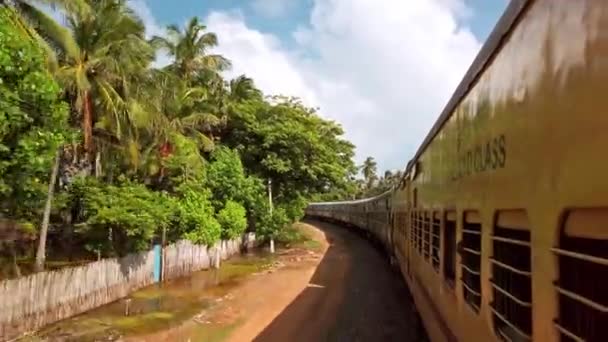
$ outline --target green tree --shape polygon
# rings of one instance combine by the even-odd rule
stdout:
[[[365,181],[366,186],[366,190],[370,190],[374,186],[374,182],[378,179],[377,174],[377,164],[373,157],[367,157],[361,166],[361,171]]]
[[[247,226],[246,211],[244,207],[240,204],[231,200],[228,200],[223,208],[217,213],[217,220],[222,229],[222,233],[221,237],[224,239],[232,239],[241,235],[245,230]]]
[[[214,216],[214,209],[210,199],[211,194],[209,190],[200,186],[200,184],[192,183],[184,183],[179,187],[178,222],[178,230],[182,237],[198,244],[202,244],[211,245],[221,238],[222,228]]]
[[[354,146],[342,138],[343,132],[342,128],[334,122],[325,120],[316,115],[315,111],[302,105],[299,101],[294,99],[276,98],[274,104],[257,100],[247,101],[237,106],[229,121],[224,143],[240,152],[245,168],[263,180],[272,179],[274,197],[277,203],[286,203],[300,197],[309,198],[316,194],[329,193],[338,188],[346,188],[349,176],[356,170],[352,160]]]
[[[68,114],[66,104],[61,101],[59,97],[61,90],[46,69],[44,55],[40,47],[19,32],[13,21],[7,19],[14,14],[8,8],[0,7],[0,199],[3,215],[16,220],[38,224],[42,215],[42,210],[47,194],[52,194],[54,189],[48,185],[49,175],[58,149],[65,141],[69,133],[66,129]],[[41,241],[40,262],[44,262],[46,234],[46,224],[40,232]]]
[[[67,22],[72,42],[69,49],[63,46],[60,47],[61,56],[59,69],[55,73],[57,78],[64,87],[78,114],[83,137],[83,145],[86,159],[91,160],[95,151],[94,128],[96,127],[107,133],[97,136],[101,139],[108,135],[119,140],[127,133],[134,118],[130,117],[132,105],[130,95],[133,82],[139,74],[144,72],[154,58],[154,51],[144,38],[145,28],[143,23],[123,0],[87,0],[94,15],[83,14],[79,12],[67,14]]]
[[[213,128],[221,124],[221,120],[211,112],[207,112],[205,101],[207,97],[205,87],[193,87],[189,85],[170,71],[153,71],[152,79],[155,85],[155,89],[148,91],[146,95],[142,96],[143,102],[148,104],[144,109],[151,114],[149,123],[153,131],[155,144],[158,144],[161,154],[170,155],[173,143],[170,138],[177,134],[192,139],[202,151],[209,152],[214,149],[214,140],[209,135]]]
[[[264,196],[264,188],[259,180],[246,175],[245,170],[243,166],[238,152],[225,147],[220,147],[211,153],[211,161],[207,168],[207,185],[212,192],[214,205],[218,210],[226,205],[227,201],[234,201],[240,203],[250,210],[253,210],[257,196]]]
[[[82,16],[91,15],[91,9],[86,0],[1,0],[0,4],[9,5],[14,11],[4,18],[10,20],[13,24],[24,36],[28,36],[34,40],[45,51],[45,55],[48,67],[52,69],[57,68],[57,55],[58,49],[62,50],[75,52],[76,47],[69,31],[69,30],[56,21],[44,11],[31,4],[45,5],[60,10],[65,13],[78,13]]]
[[[77,179],[72,185],[70,193],[73,202],[78,202],[84,209],[83,223],[80,228],[81,232],[87,234],[88,239],[87,248],[91,251],[101,251],[105,255],[124,255],[130,252],[143,250],[150,247],[152,238],[175,221],[174,217],[177,210],[175,201],[164,194],[147,189],[143,184],[139,184],[124,179],[117,185],[111,185],[90,177]]]
[[[201,24],[197,17],[192,17],[186,25],[183,30],[174,24],[167,27],[166,37],[156,36],[151,40],[152,44],[167,51],[174,59],[173,63],[170,67],[178,76],[187,80],[191,80],[195,77],[206,71],[216,72],[224,70],[230,66],[230,61],[220,55],[214,54],[209,54],[209,50],[218,45],[218,39],[216,34],[212,32],[206,32],[206,26]]]

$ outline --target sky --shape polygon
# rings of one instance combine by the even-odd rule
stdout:
[[[234,67],[225,74],[229,78],[244,74],[254,79],[258,87],[267,94],[279,94],[300,97],[306,105],[320,108],[319,115],[340,123],[345,131],[345,137],[355,144],[357,164],[370,155],[376,159],[380,173],[388,169],[403,169],[430,129],[507,5],[506,0],[135,0],[130,0],[131,5],[146,23],[148,36],[162,34],[168,24],[184,25],[191,16],[198,16],[219,39],[219,45],[215,51],[230,59]],[[157,65],[168,63],[168,56],[158,55]]]

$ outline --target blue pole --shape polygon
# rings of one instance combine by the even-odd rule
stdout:
[[[157,244],[158,245],[154,245],[154,282],[160,282],[161,278],[161,255],[162,251],[161,250],[161,246]]]

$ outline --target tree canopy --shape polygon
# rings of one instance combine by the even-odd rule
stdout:
[[[286,225],[301,218],[307,201],[322,199],[349,199],[357,194],[354,146],[344,138],[340,124],[323,118],[296,98],[263,93],[246,74],[227,80],[222,73],[230,67],[230,60],[213,52],[222,40],[194,16],[182,27],[169,25],[165,35],[146,40],[144,22],[132,11],[127,0],[28,1],[10,0],[0,8],[0,161],[0,208],[2,216],[40,230],[45,200],[52,201],[51,211],[45,214],[50,223],[48,256],[84,247],[84,255],[112,256],[146,248],[165,237],[166,242],[186,238],[196,243],[211,244],[221,238],[233,238],[248,229],[264,236],[274,236]],[[38,4],[54,6],[67,19],[65,24],[55,23]],[[153,67],[154,56],[162,49],[173,58],[165,68]],[[271,212],[268,200],[269,180],[275,208]],[[56,187],[52,170],[56,154],[58,171]]]

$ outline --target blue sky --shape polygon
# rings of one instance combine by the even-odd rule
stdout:
[[[506,0],[199,0],[130,0],[134,9],[145,20],[149,35],[163,33],[163,27],[171,23],[184,24],[188,18],[197,15],[219,37],[220,45],[215,51],[229,58],[234,66],[225,77],[235,77],[241,74],[249,75],[266,94],[281,94],[299,97],[308,105],[320,108],[320,115],[343,124],[346,137],[356,145],[356,158],[359,162],[369,155],[377,159],[380,170],[403,168],[414,153],[446,103],[507,5]],[[159,64],[169,62],[169,57],[160,55]]]
[[[256,6],[256,0],[179,0],[175,1],[161,0],[146,0],[148,7],[161,24],[182,23],[195,14],[205,18],[211,11],[228,11],[235,10],[240,11],[249,25],[266,32],[271,32],[285,39],[290,39],[289,33],[301,25],[307,24],[314,0],[289,0],[289,5],[275,5],[284,9],[284,15],[269,16],[261,13],[260,5]],[[503,0],[466,0],[465,4],[472,10],[462,20],[464,24],[469,25],[476,36],[480,39],[485,39],[506,7],[507,1]],[[268,0],[267,3],[280,3],[276,0]],[[372,0],[378,2],[378,6],[381,6],[382,0]]]

